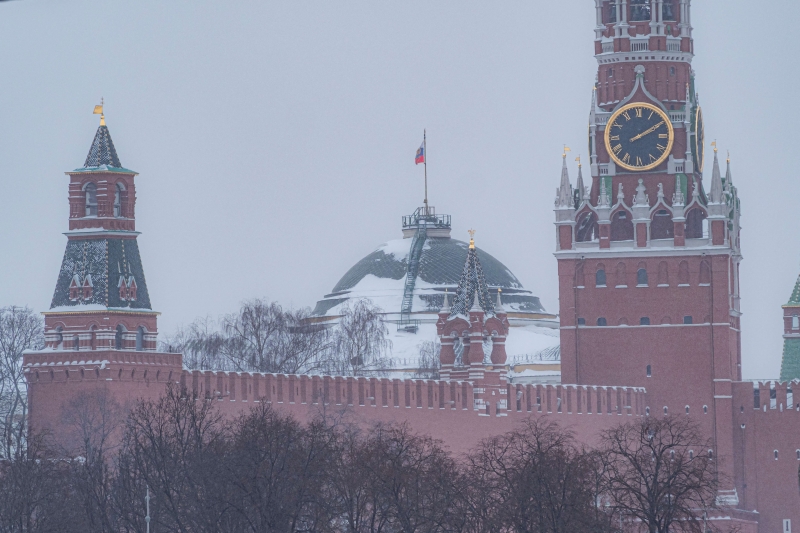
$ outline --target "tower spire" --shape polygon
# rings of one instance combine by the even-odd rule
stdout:
[[[714,147],[714,158],[713,169],[710,193],[710,197],[709,199],[711,203],[719,204],[724,202],[723,193],[723,186],[718,158],[718,150],[717,150],[716,141],[712,144]]]
[[[563,156],[561,181],[558,190],[557,188],[556,207],[559,208],[572,208],[573,194],[566,161],[567,153],[571,149],[565,146]]]
[[[578,163],[578,174],[576,187],[577,195],[575,199],[575,209],[582,203],[584,197],[585,191],[585,186],[582,174],[582,168],[581,159],[580,155],[575,159]]]

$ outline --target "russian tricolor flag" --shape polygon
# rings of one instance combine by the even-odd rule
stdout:
[[[416,153],[415,160],[415,164],[425,163],[425,142],[423,142],[423,143],[417,151]]]

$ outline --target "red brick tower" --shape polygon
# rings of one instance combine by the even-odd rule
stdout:
[[[113,394],[118,401],[163,393],[163,387],[146,389],[150,382],[177,382],[182,367],[180,354],[156,353],[158,313],[152,310],[135,231],[135,172],[122,167],[104,118],[101,122],[83,167],[66,173],[70,177],[69,192],[70,215],[67,245],[50,309],[44,313],[46,345],[43,351],[25,353],[24,362],[29,385],[30,417],[35,429],[53,429],[60,424],[65,402],[77,392],[113,387]]]
[[[562,176],[555,203],[560,292],[562,383],[639,386],[647,388],[649,409],[659,413],[688,413],[696,415],[716,441],[719,457],[732,458],[732,382],[741,380],[738,270],[741,259],[739,237],[739,202],[729,175],[723,180],[715,150],[712,176],[708,194],[703,187],[703,119],[695,89],[690,0],[596,0],[597,18],[595,52],[599,67],[590,113],[589,140],[592,182],[585,188],[580,168],[576,190],[571,188],[565,154]],[[732,503],[737,500],[734,492],[725,496]]]
[[[509,330],[508,315],[502,305],[499,290],[496,304],[492,301],[472,237],[466,261],[451,308],[447,294],[439,316],[437,331],[441,344],[440,359],[442,366],[442,379],[447,380],[473,381],[475,388],[475,409],[482,415],[502,415],[508,408],[507,399],[506,354],[505,343]]]

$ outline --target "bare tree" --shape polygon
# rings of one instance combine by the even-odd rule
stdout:
[[[89,530],[104,533],[114,531],[113,521],[112,500],[114,473],[113,459],[118,447],[125,418],[126,411],[111,395],[106,389],[97,389],[93,391],[80,393],[69,401],[64,410],[64,421],[68,433],[65,440],[66,447],[59,456],[75,458],[71,464],[72,487],[75,492],[76,505],[83,513],[83,520]]]
[[[437,380],[440,378],[441,364],[440,358],[441,344],[435,340],[433,341],[423,341],[417,347],[419,355],[417,369],[414,374],[414,378],[423,379],[433,379]]]
[[[185,328],[179,328],[172,336],[166,336],[160,342],[160,348],[166,352],[183,354],[183,363],[187,368],[199,370],[230,370],[234,368],[232,364],[227,358],[226,347],[226,337],[218,328],[215,320],[210,317],[197,319]]]
[[[363,299],[345,304],[339,323],[334,329],[327,369],[329,373],[348,376],[379,375],[384,372],[389,365],[388,355],[391,349],[391,341],[387,338],[388,330],[383,320],[382,311],[369,300]]]
[[[538,532],[569,533],[576,531],[607,531],[608,517],[597,510],[593,481],[595,466],[592,455],[578,447],[571,432],[562,430],[556,423],[546,420],[528,420],[516,430],[485,440],[469,457],[469,472],[471,529],[475,531],[504,531],[518,533]]]
[[[42,317],[28,308],[11,306],[0,309],[0,436],[2,440],[0,451],[2,458],[9,459],[14,457],[20,449],[24,448],[27,431],[27,388],[22,366],[22,357],[25,350],[40,350],[44,347],[43,324]]]
[[[604,432],[602,437],[604,464],[605,492],[610,506],[622,522],[630,523],[632,529],[644,528],[651,533],[689,532],[700,533],[711,528],[703,522],[703,514],[715,506],[718,483],[711,442],[689,416],[666,416],[662,417],[646,417]]]

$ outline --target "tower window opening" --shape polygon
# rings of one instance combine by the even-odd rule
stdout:
[[[143,351],[144,347],[144,335],[145,331],[143,327],[140,326],[137,330],[136,341],[136,351]]]
[[[673,0],[664,0],[662,11],[662,20],[667,21],[676,21],[675,11],[676,13],[674,2]]]
[[[685,412],[687,415],[690,414],[690,406],[687,405],[685,408]]]
[[[584,326],[586,325],[586,321],[585,318],[578,318],[577,323],[580,326]]]
[[[700,285],[707,286],[711,285],[711,269],[709,264],[706,260],[700,263]]]
[[[98,215],[97,192],[97,186],[93,183],[89,183],[84,187],[85,197],[85,216],[89,217]]]
[[[754,389],[754,408],[756,409],[760,409],[761,405],[760,398],[760,389]]]
[[[56,333],[55,348],[60,350],[63,346],[63,330],[61,326],[56,327]]]
[[[651,239],[670,239],[674,238],[674,225],[671,214],[668,210],[661,209],[654,215],[651,224],[650,233]]]
[[[123,340],[123,336],[125,331],[125,329],[121,324],[117,326],[115,334],[115,349],[119,350],[123,349],[124,344]]]
[[[694,454],[693,450],[690,450],[689,453],[689,458],[690,460],[694,458]]]
[[[613,78],[614,76],[614,68],[610,67],[607,70],[607,77],[609,78]]]
[[[703,407],[703,412],[704,414],[708,414],[708,407],[709,406],[705,405]]]
[[[684,316],[683,322],[685,325],[689,325],[693,324],[693,317],[691,316]]]
[[[646,370],[646,376],[649,378],[653,377],[652,376],[652,369],[651,365],[647,365]]]
[[[679,270],[678,279],[679,285],[688,286],[690,281],[689,268],[688,262],[682,261],[679,265]]]
[[[650,0],[631,0],[631,21],[647,21],[651,19],[651,9]]]
[[[795,314],[792,318],[792,330],[796,330],[800,329],[800,316],[796,315]]]
[[[627,212],[623,210],[619,210],[612,216],[611,225],[611,241],[615,242],[626,241],[634,241],[634,226],[632,221]]]
[[[114,208],[114,216],[119,218],[124,216],[123,211],[123,203],[125,192],[123,185],[118,182],[115,187]]]
[[[688,239],[702,238],[704,231],[704,223],[706,216],[704,212],[699,207],[691,210],[686,214],[685,231],[685,237]]]
[[[80,349],[80,342],[79,337],[78,335],[74,335],[73,338],[73,347],[75,351],[79,351]]]
[[[592,212],[582,214],[578,221],[575,232],[577,242],[591,242],[599,240],[599,234],[598,219],[596,214]]]
[[[798,462],[799,460],[800,462],[800,450],[799,448],[796,452]]]
[[[774,459],[777,461],[779,458],[779,452],[778,450],[774,450]]]
[[[639,268],[637,271],[637,286],[644,287],[649,286],[648,274],[646,268]]]
[[[664,415],[668,415],[668,407],[666,406],[664,406],[663,411],[664,411]]]
[[[645,412],[646,416],[649,416],[650,414],[650,408],[648,407],[646,407]]]
[[[673,77],[676,75],[676,68],[674,67],[670,67],[669,73],[670,71],[670,76]]]
[[[602,317],[601,317],[597,319],[597,326],[600,327],[605,327],[607,326],[607,322],[606,318]]]
[[[616,0],[612,0],[607,4],[606,15],[606,23],[617,23],[617,9]]]
[[[649,317],[641,317],[640,320],[640,325],[651,325],[651,321]]]

